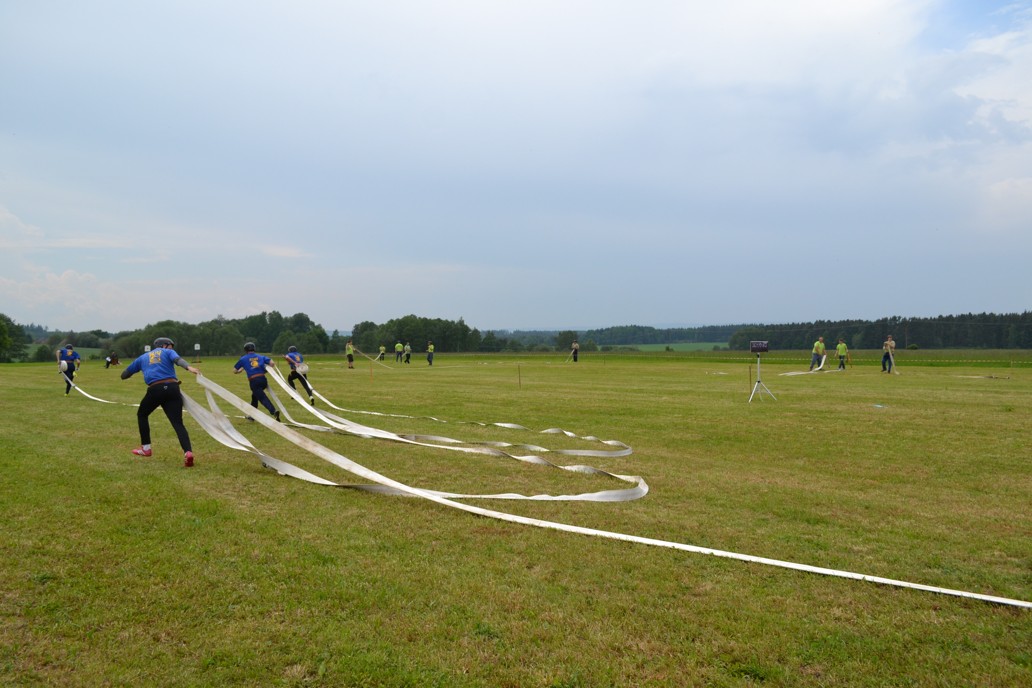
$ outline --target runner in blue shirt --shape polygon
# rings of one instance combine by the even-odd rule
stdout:
[[[252,394],[251,405],[257,409],[259,401],[279,422],[280,414],[266,394],[268,383],[266,376],[266,370],[268,366],[274,367],[275,365],[271,358],[257,353],[254,343],[249,342],[244,345],[245,353],[234,366],[234,374],[246,372]]]
[[[311,405],[315,405],[314,395],[311,387],[307,380],[307,365],[304,365],[304,358],[298,351],[296,346],[290,346],[287,353],[283,356],[287,360],[291,370],[287,380],[292,389],[297,389],[293,380],[299,380],[309,396]],[[301,370],[297,369],[301,366]]]
[[[78,352],[74,351],[73,345],[69,344],[63,349],[58,350],[56,355],[59,368],[59,373],[65,377],[66,385],[65,395],[68,396],[72,386],[71,380],[75,378],[76,372],[81,364],[81,358]],[[65,370],[60,369],[62,361],[66,364]]]
[[[175,370],[176,364],[196,375],[201,371],[191,365],[174,350],[174,342],[168,338],[161,337],[155,340],[151,351],[144,353],[127,366],[121,374],[122,380],[127,379],[138,372],[142,372],[147,391],[139,406],[137,414],[141,443],[139,448],[132,450],[133,455],[148,457],[152,455],[149,415],[160,406],[176,433],[184,453],[184,467],[194,467],[194,457],[188,432],[183,422],[183,400]]]

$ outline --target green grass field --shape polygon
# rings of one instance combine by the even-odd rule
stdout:
[[[1032,610],[496,521],[422,500],[317,486],[277,475],[250,454],[219,446],[188,418],[198,466],[185,470],[173,432],[160,412],[152,416],[155,456],[139,460],[128,453],[138,442],[134,404],[143,396],[143,382],[89,361],[76,381],[89,393],[118,405],[65,395],[53,364],[0,365],[0,685],[9,686],[1017,686],[1032,685]],[[775,352],[762,361],[763,381],[777,397],[748,400],[756,376],[755,359],[743,352],[623,355],[583,353],[579,364],[564,363],[565,353],[522,357],[438,355],[432,368],[416,356],[410,366],[358,364],[348,371],[337,358],[313,357],[310,378],[319,391],[341,407],[413,416],[408,418],[339,414],[395,432],[574,449],[605,449],[595,442],[536,432],[550,427],[629,444],[628,457],[543,457],[646,478],[651,492],[640,500],[619,503],[468,500],[470,504],[540,519],[1026,601],[1032,600],[1032,468],[1027,438],[1032,409],[1031,352],[907,353],[898,357],[901,375],[881,374],[876,352],[855,352],[854,366],[843,373],[785,376],[808,367],[807,352]],[[306,436],[365,466],[416,487],[471,493],[575,494],[624,487],[620,481],[508,460],[305,430]],[[232,421],[261,450],[336,482],[362,482],[255,423]],[[232,359],[207,359],[198,365],[210,379],[244,397],[247,382],[231,373]],[[187,394],[204,401],[194,377],[180,370]],[[533,431],[467,424],[459,421],[520,423]]]

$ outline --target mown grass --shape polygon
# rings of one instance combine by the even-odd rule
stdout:
[[[423,501],[318,487],[276,475],[251,456],[219,446],[189,420],[198,467],[184,470],[173,433],[161,414],[153,416],[155,457],[140,461],[127,452],[138,443],[134,408],[65,396],[52,363],[0,366],[0,685],[331,686],[1032,685],[1032,613],[1021,609],[527,527],[476,517]],[[314,357],[311,380],[339,406],[415,416],[406,418],[349,417],[394,431],[561,447],[602,448],[595,443],[454,421],[511,422],[625,441],[635,449],[630,457],[585,459],[545,455],[560,464],[587,463],[618,473],[643,475],[652,489],[645,499],[627,503],[491,502],[483,506],[537,518],[1024,600],[1032,600],[1032,472],[1026,438],[1032,403],[1032,371],[1019,364],[902,365],[900,376],[883,375],[875,365],[856,365],[845,373],[780,376],[809,362],[763,360],[763,380],[777,397],[747,401],[756,373],[750,358],[585,354],[577,365],[558,356],[438,356],[432,369],[416,357],[410,366],[344,368],[337,359]],[[320,433],[306,434],[362,464],[420,487],[465,492],[576,493],[624,486],[614,481],[503,460]],[[359,482],[254,424],[233,420],[265,452],[339,482]],[[142,382],[118,380],[118,370],[87,362],[77,382],[93,396],[131,404],[142,396]],[[228,360],[206,359],[199,365],[211,379],[243,396],[246,386]],[[199,385],[188,379],[183,389],[201,401]]]

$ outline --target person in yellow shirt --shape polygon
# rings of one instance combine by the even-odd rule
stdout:
[[[817,366],[819,370],[826,352],[823,336],[821,336],[814,344],[812,351],[812,356],[809,370],[813,371],[815,366]]]
[[[838,370],[846,370],[846,363],[848,356],[848,348],[843,339],[839,338],[836,349],[839,360]]]

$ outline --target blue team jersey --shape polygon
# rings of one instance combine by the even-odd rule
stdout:
[[[257,374],[266,374],[266,366],[271,363],[271,359],[266,356],[252,352],[249,352],[240,358],[234,366],[234,369],[243,369],[249,379]]]
[[[286,354],[286,356],[289,362],[291,370],[295,370],[297,365],[303,363],[303,356],[298,352],[293,352]]]
[[[60,352],[60,360],[68,363],[68,367],[70,368],[74,367],[74,362],[81,359],[81,358],[78,352],[73,350],[62,349]]]
[[[142,371],[144,380],[148,385],[157,381],[169,379],[176,379],[175,362],[181,357],[173,349],[157,348],[143,354],[134,360],[123,373],[123,377],[127,377],[138,372]]]

